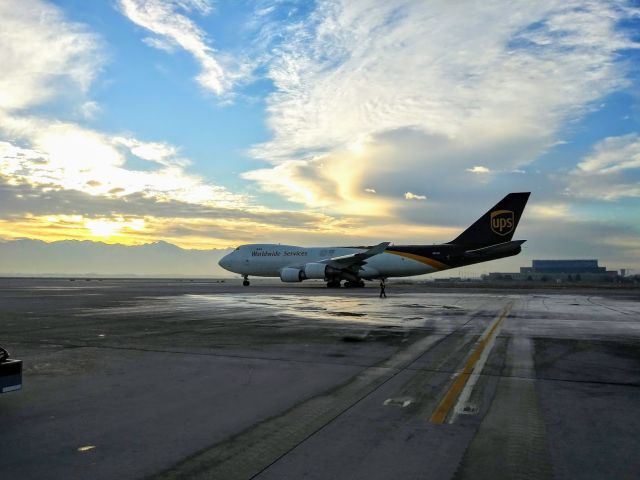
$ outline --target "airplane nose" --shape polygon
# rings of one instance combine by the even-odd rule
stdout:
[[[229,255],[225,256],[219,260],[218,265],[223,268],[227,269],[229,265],[228,256]]]

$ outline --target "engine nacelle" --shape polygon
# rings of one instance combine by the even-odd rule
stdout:
[[[280,273],[280,277],[282,282],[299,282],[303,281],[306,277],[305,272],[297,268],[286,267],[282,269]]]
[[[329,267],[325,264],[317,263],[309,263],[304,266],[304,274],[306,278],[313,279],[324,279],[328,277],[328,271]]]

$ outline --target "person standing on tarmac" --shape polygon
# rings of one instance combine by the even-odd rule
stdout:
[[[379,297],[382,298],[387,298],[387,296],[385,292],[385,283],[384,279],[381,279],[380,284],[380,293]]]

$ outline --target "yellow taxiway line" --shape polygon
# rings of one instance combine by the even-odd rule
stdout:
[[[487,345],[495,334],[500,326],[507,317],[514,303],[512,302],[506,305],[499,316],[478,344],[466,363],[463,370],[453,383],[439,404],[430,418],[431,423],[441,424],[444,423],[451,409],[460,395],[471,375],[475,366]]]

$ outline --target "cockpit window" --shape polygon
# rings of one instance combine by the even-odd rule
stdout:
[[[240,249],[240,247],[238,247],[233,251],[239,251]]]

